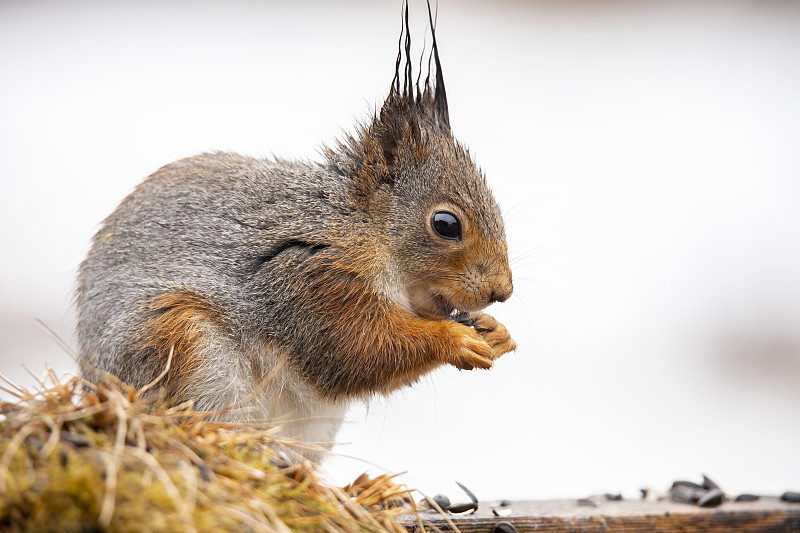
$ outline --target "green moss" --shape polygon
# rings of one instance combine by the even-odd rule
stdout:
[[[264,426],[226,425],[208,421],[203,414],[166,408],[137,401],[135,392],[109,386],[79,398],[77,378],[61,383],[51,374],[49,386],[34,394],[18,388],[3,390],[17,395],[19,402],[0,404],[0,531],[116,532],[159,531],[404,531],[392,520],[401,511],[385,508],[385,501],[408,492],[385,476],[361,482],[357,487],[348,487],[350,494],[322,482],[309,463],[286,465],[274,454],[273,447],[292,443],[277,443]],[[353,498],[367,487],[380,489],[369,507]]]

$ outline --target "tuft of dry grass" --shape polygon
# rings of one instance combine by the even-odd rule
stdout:
[[[0,531],[117,532],[136,531],[169,532],[237,531],[396,532],[406,531],[396,520],[414,506],[409,489],[395,483],[393,476],[362,476],[343,489],[327,485],[308,462],[289,462],[276,449],[290,450],[296,443],[276,439],[273,426],[210,422],[208,413],[194,412],[189,405],[170,407],[140,400],[138,391],[118,385],[104,385],[82,395],[77,377],[61,380],[51,370],[32,392],[8,382],[0,388],[16,400],[0,404]]]

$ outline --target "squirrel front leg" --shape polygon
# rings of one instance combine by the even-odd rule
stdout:
[[[285,301],[303,304],[285,307],[284,322],[288,321],[294,326],[280,337],[287,342],[291,360],[301,375],[313,383],[322,395],[329,398],[356,397],[378,392],[387,393],[414,382],[427,373],[446,363],[461,369],[491,368],[494,359],[516,347],[505,327],[488,315],[478,313],[474,315],[479,329],[449,320],[423,318],[412,313],[375,288],[366,277],[359,274],[364,268],[355,261],[325,258],[321,252],[303,277],[312,282],[296,293],[284,293]]]
[[[447,364],[466,370],[477,368],[490,369],[495,355],[492,345],[476,329],[451,321],[426,319],[415,316],[396,306],[391,305],[382,313],[372,317],[372,321],[360,321],[353,323],[360,331],[354,335],[355,345],[351,345],[349,349],[351,355],[357,354],[361,367],[375,371],[372,376],[360,370],[358,378],[364,382],[374,381],[376,388],[384,392],[397,389],[413,382],[436,367]],[[364,326],[376,328],[371,331]]]
[[[298,325],[302,328],[293,338],[291,358],[302,374],[312,382],[323,396],[331,398],[362,396],[377,392],[387,393],[414,382],[427,373],[444,364],[449,364],[461,369],[490,368],[497,354],[493,347],[476,329],[449,320],[431,320],[418,317],[371,291],[347,290],[343,299],[342,291],[318,292],[313,294],[327,294],[328,302],[316,302]]]

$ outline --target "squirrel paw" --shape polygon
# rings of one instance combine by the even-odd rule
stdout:
[[[460,350],[455,354],[454,359],[447,362],[461,370],[471,370],[475,368],[488,369],[492,367],[493,361],[493,352],[492,348],[481,336],[476,330],[470,327],[459,324],[455,326],[458,328],[458,339],[460,346]]]
[[[487,313],[479,312],[471,313],[474,328],[491,348],[492,353],[491,358],[493,360],[499,358],[504,354],[513,351],[517,348],[517,344],[512,338],[507,328],[493,317]]]

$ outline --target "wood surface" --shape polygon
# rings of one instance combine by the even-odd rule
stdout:
[[[470,514],[448,514],[448,518],[461,531],[467,533],[491,532],[499,522],[509,522],[520,533],[531,531],[544,532],[712,532],[800,532],[800,504],[784,502],[777,498],[763,497],[756,502],[727,502],[717,507],[707,508],[667,501],[654,502],[639,500],[610,501],[605,499],[592,501],[564,500],[510,502],[506,507],[500,507],[493,503],[481,503],[477,512]],[[452,525],[443,517],[434,511],[421,511],[421,515],[426,531],[453,531]],[[412,532],[421,530],[416,519],[408,519],[403,524]],[[511,509],[511,515],[499,517],[492,512],[496,510]]]

